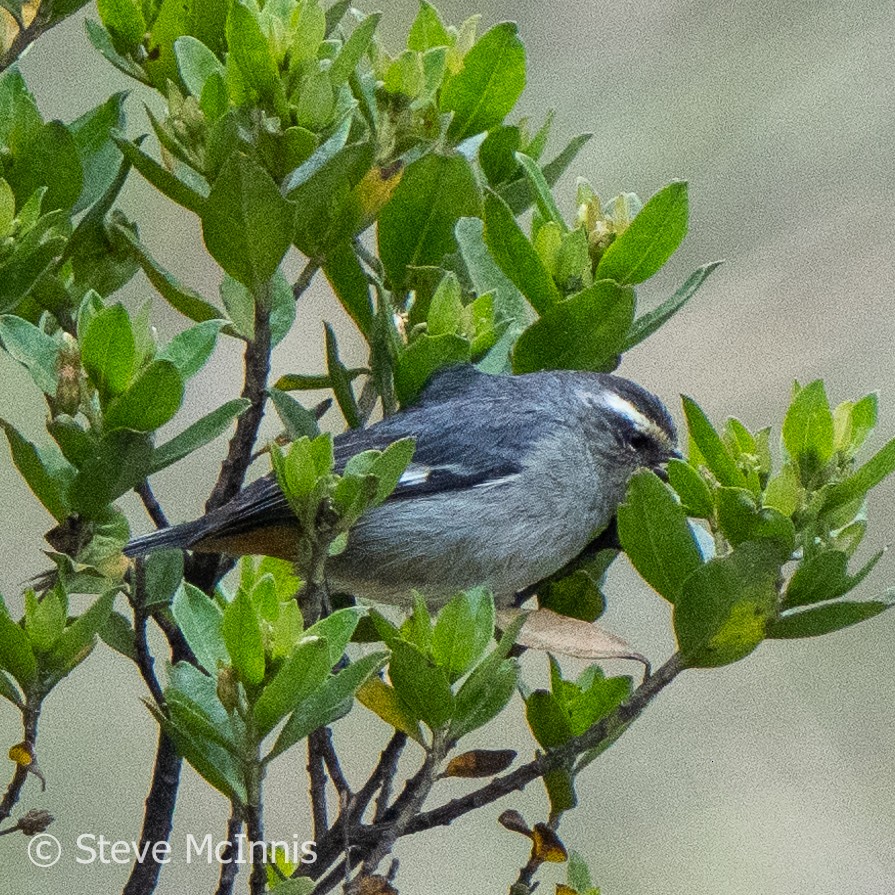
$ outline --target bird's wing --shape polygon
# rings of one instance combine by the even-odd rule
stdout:
[[[350,430],[334,438],[335,470],[341,473],[350,457],[367,450],[383,450],[395,441],[408,437],[416,438],[415,455],[388,500],[393,501],[480,486],[517,474],[520,470],[518,454],[506,450],[499,440],[470,427],[468,416],[469,402],[476,398],[469,393],[483,375],[460,368],[452,374],[443,374],[435,379],[420,404],[365,429]],[[260,527],[294,522],[294,515],[273,474],[269,474],[249,485],[225,506],[209,515],[201,537],[237,535]]]

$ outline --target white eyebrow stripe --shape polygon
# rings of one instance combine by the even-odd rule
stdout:
[[[418,466],[412,465],[399,477],[399,484],[407,486],[422,484],[428,480],[432,471],[430,467],[426,466]]]
[[[656,431],[657,427],[656,423],[639,411],[635,406],[625,399],[613,392],[606,392],[603,396],[604,403],[607,407],[626,419],[630,422],[638,429],[642,431]]]

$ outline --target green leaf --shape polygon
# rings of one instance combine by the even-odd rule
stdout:
[[[111,36],[113,44],[117,52],[127,54],[135,50],[141,45],[147,30],[147,25],[142,10],[141,4],[133,0],[98,0],[97,8],[103,24]]]
[[[47,187],[42,206],[44,213],[59,209],[69,213],[80,196],[83,186],[83,172],[77,146],[74,137],[60,121],[51,121],[44,125],[36,134],[25,150],[14,157],[14,164],[6,170],[5,176],[17,198],[19,205],[23,205],[38,188]]]
[[[541,170],[535,161],[527,155],[518,151],[515,156],[525,175],[531,184],[534,191],[536,204],[541,217],[545,221],[551,221],[558,225],[563,234],[568,232],[568,227],[558,207],[548,184]]]
[[[514,107],[526,84],[526,60],[524,46],[518,37],[516,23],[506,22],[495,26],[482,36],[465,56],[461,70],[449,79],[441,90],[440,105],[442,111],[454,113],[448,132],[448,137],[458,143],[467,137],[480,133],[501,122]]]
[[[496,194],[489,192],[485,195],[484,210],[484,241],[497,264],[506,276],[519,290],[539,314],[545,314],[562,300],[562,296],[537,253],[520,228],[509,206]]]
[[[344,17],[346,13],[351,6],[351,0],[337,0],[331,7],[326,10],[325,15],[325,37],[329,38]]]
[[[538,603],[540,608],[550,609],[558,614],[593,623],[605,610],[605,598],[593,575],[586,569],[578,569],[562,578],[548,580],[545,584],[538,584]]]
[[[244,80],[264,96],[272,96],[279,85],[279,74],[276,62],[273,57],[267,40],[261,28],[257,13],[244,0],[236,0],[230,8],[227,24],[227,42],[229,51]]]
[[[249,596],[241,588],[224,611],[221,630],[233,667],[246,685],[257,685],[263,680],[265,671],[264,643],[258,617]]]
[[[570,298],[553,306],[520,335],[512,353],[514,373],[526,373],[544,369],[566,369],[611,372],[615,367],[634,315],[634,295],[632,287],[623,287],[609,280],[601,280]]]
[[[537,742],[545,749],[553,749],[569,741],[574,736],[568,714],[561,705],[555,695],[545,690],[535,690],[526,701],[526,715],[529,726]]]
[[[74,474],[73,468],[64,460],[38,447],[23,437],[14,427],[0,419],[0,426],[6,434],[14,464],[34,494],[57,521],[62,522],[67,517],[70,507],[69,497],[67,493]]]
[[[145,434],[122,429],[104,433],[100,439],[92,441],[89,455],[83,459],[69,489],[69,498],[72,510],[90,518],[101,515],[109,503],[135,486],[146,477],[150,468],[152,449],[150,437]]]
[[[701,408],[690,397],[682,396],[682,401],[690,435],[707,467],[722,485],[733,487],[746,487],[745,477],[734,462],[727,448]]]
[[[828,491],[823,507],[823,513],[830,513],[843,506],[864,497],[867,493],[895,470],[895,439],[892,439],[866,463],[844,480],[832,486]]]
[[[150,81],[140,66],[116,50],[111,34],[98,23],[88,18],[84,24],[90,42],[97,51],[112,65],[120,71],[141,83],[149,85]]]
[[[592,138],[593,134],[587,133],[573,138],[565,148],[552,160],[542,167],[542,173],[549,186],[553,187],[575,159],[582,148]],[[534,192],[528,179],[524,177],[520,177],[510,183],[503,186],[498,190],[499,194],[516,215],[522,214],[531,206],[535,199]],[[532,149],[530,145],[526,150],[529,156],[533,157]]]
[[[714,509],[712,493],[707,483],[701,474],[687,462],[676,459],[671,459],[666,466],[669,482],[680,498],[687,516],[706,519],[712,516]]]
[[[631,695],[631,678],[620,676],[605,678],[598,676],[590,687],[569,700],[568,707],[570,722],[573,734],[577,736],[583,733],[612,712]]]
[[[292,441],[304,436],[314,439],[319,433],[319,428],[314,414],[285,392],[275,387],[271,387],[267,391],[285,428],[287,436]]]
[[[181,180],[141,150],[138,145],[127,140],[123,136],[117,135],[112,137],[123,154],[149,183],[174,202],[201,216],[204,210],[206,198],[192,187]]]
[[[494,600],[488,591],[478,588],[458,594],[440,611],[432,633],[432,657],[436,664],[446,671],[450,682],[456,681],[478,662],[493,637],[495,620]]]
[[[357,692],[357,698],[363,705],[395,729],[403,732],[423,746],[424,741],[419,721],[410,708],[394,688],[386,684],[377,677],[370,677]]]
[[[203,43],[192,36],[187,35],[178,38],[174,43],[174,50],[181,77],[188,91],[197,99],[201,99],[207,80],[214,74],[218,74],[221,78],[225,77],[225,70],[224,66],[215,54]]]
[[[15,197],[10,186],[4,178],[0,178],[0,238],[4,238],[9,235],[16,217],[16,206]]]
[[[143,270],[150,282],[164,299],[176,310],[185,316],[197,322],[222,319],[221,310],[203,298],[195,291],[178,282],[174,276],[155,261],[146,248],[128,228],[114,224],[112,228],[116,237],[123,239],[137,262]]]
[[[31,589],[25,592],[25,629],[34,648],[39,653],[44,653],[50,650],[56,642],[64,629],[67,617],[67,600],[56,586],[39,600]]]
[[[502,373],[510,371],[509,353],[519,334],[531,321],[532,315],[523,295],[497,265],[484,243],[482,219],[466,217],[460,220],[455,228],[455,233],[464,264],[475,291],[479,296],[494,292],[495,323],[499,326],[506,326],[505,331],[478,366],[483,372]]]
[[[677,249],[687,232],[688,224],[688,188],[686,182],[681,181],[671,183],[655,194],[643,207],[626,230],[611,243],[602,256],[595,275],[598,278],[608,278],[623,284],[634,284],[642,282],[655,274]]]
[[[360,425],[360,414],[347,371],[339,358],[338,347],[335,334],[330,324],[326,323],[325,328],[325,337],[328,373],[336,400],[348,426],[354,428]]]
[[[18,708],[22,707],[24,703],[22,696],[12,679],[4,672],[0,670],[0,696],[6,699]],[[2,666],[2,660],[0,660],[0,666]]]
[[[188,583],[184,583],[178,590],[173,598],[171,610],[175,620],[188,644],[199,662],[211,676],[216,676],[220,665],[230,665],[230,657],[224,642],[222,631],[223,614],[216,602],[199,589]]]
[[[182,582],[184,571],[184,552],[178,549],[156,550],[144,558],[145,578],[145,606],[170,605]]]
[[[692,273],[684,283],[673,295],[655,309],[640,316],[634,322],[623,350],[626,352],[653,334],[678,312],[693,296],[706,280],[723,262],[717,261],[702,266]]]
[[[632,477],[629,483],[626,500],[618,509],[618,531],[623,548],[638,572],[654,589],[672,603],[676,603],[689,576],[702,565],[702,558],[689,526],[684,509],[674,498],[671,492],[652,471],[642,470]]]
[[[277,723],[311,695],[329,676],[331,665],[328,644],[324,638],[307,635],[308,639],[303,640],[285,661],[275,676],[265,687],[254,708],[254,721],[259,734],[263,738],[275,727]]]
[[[36,680],[38,670],[37,663],[29,638],[21,626],[15,623],[6,612],[4,607],[0,607],[0,669],[9,672],[16,680],[26,693]]]
[[[421,0],[419,10],[409,32],[407,43],[408,49],[420,52],[424,52],[435,47],[450,46],[452,41],[437,9],[426,0]]]
[[[232,152],[214,184],[201,214],[204,238],[208,250],[225,271],[252,290],[256,290],[274,274],[291,242],[293,209],[282,197],[272,177],[253,159],[241,152]],[[237,2],[232,10],[246,8]]]
[[[74,138],[83,171],[83,189],[72,211],[77,213],[101,199],[115,181],[121,162],[121,154],[111,138],[112,131],[125,126],[124,107],[125,91],[114,94],[102,104],[84,114],[70,125],[68,129]]]
[[[684,661],[690,667],[716,667],[741,659],[753,651],[765,636],[768,623],[776,614],[777,592],[775,583],[780,570],[780,557],[763,543],[746,542],[738,547],[729,555],[711,560],[697,569],[686,581],[674,608],[674,628]]]
[[[52,397],[56,395],[60,346],[55,340],[33,324],[21,318],[10,315],[1,315],[0,320],[0,340],[6,352],[15,360],[27,368],[37,386],[46,394]]]
[[[397,692],[417,718],[423,721],[434,731],[444,726],[453,717],[455,701],[445,670],[435,666],[415,647],[402,641],[396,641],[392,648],[392,655],[389,665],[389,677]]]
[[[164,444],[154,449],[152,454],[150,474],[157,472],[177,462],[220,436],[252,403],[247,399],[241,398],[232,400],[201,418]]]
[[[434,373],[443,368],[452,364],[470,361],[471,351],[469,342],[461,336],[449,335],[431,336],[422,333],[400,353],[395,370],[395,390],[402,405],[411,404]]]
[[[372,335],[374,314],[370,296],[370,290],[368,280],[350,243],[340,243],[328,250],[323,270],[333,290],[345,310],[355,323],[363,335],[369,339]]]
[[[416,440],[412,437],[407,437],[393,442],[375,458],[370,466],[369,472],[377,478],[377,488],[374,497],[374,505],[378,505],[384,502],[393,492],[411,460],[416,446]]]
[[[782,559],[788,559],[795,548],[795,529],[792,521],[774,508],[764,508],[759,506],[750,490],[739,488],[721,487],[716,494],[718,524],[723,534],[733,546],[746,541],[773,541],[778,545]]]
[[[299,705],[285,725],[266,760],[275,757],[318,728],[330,723],[346,710],[345,705],[365,683],[384,666],[388,654],[380,651],[365,656],[352,663],[327,680]]]
[[[460,155],[433,154],[423,156],[408,167],[389,201],[381,211],[378,224],[378,244],[380,258],[393,288],[400,292],[407,288],[409,267],[440,266],[445,256],[457,250],[454,227],[462,216],[479,216],[481,205],[480,193],[469,162]]]
[[[333,667],[342,659],[344,651],[353,633],[364,610],[357,607],[348,607],[334,612],[317,622],[305,631],[305,636],[316,636],[325,640],[329,650],[329,667]]]
[[[786,639],[819,636],[833,632],[869,619],[892,607],[891,603],[879,601],[853,602],[841,601],[782,616],[771,623],[768,630],[768,637],[776,639]]]
[[[157,360],[169,360],[177,369],[183,380],[188,380],[203,368],[213,352],[220,331],[227,321],[211,320],[196,325],[178,334],[157,353]]]
[[[98,632],[104,627],[111,612],[115,597],[117,591],[111,590],[102,595],[83,613],[67,626],[57,640],[45,664],[55,680],[61,679],[89,655],[95,645]]]
[[[140,432],[153,431],[166,423],[176,414],[183,400],[184,384],[180,373],[175,365],[169,360],[157,359],[146,366],[129,388],[110,403],[105,415],[105,423],[109,429],[124,428]]]
[[[807,483],[832,457],[834,449],[834,427],[833,418],[822,380],[816,380],[800,390],[787,412],[782,429],[784,446],[791,457],[798,462],[803,483]]]
[[[105,624],[99,631],[100,638],[115,651],[136,663],[138,659],[136,647],[134,630],[130,622],[122,614],[113,611],[107,619]]]
[[[124,392],[130,383],[137,363],[135,340],[129,316],[122,304],[118,303],[101,310],[91,319],[81,339],[81,359],[86,372],[104,400],[108,401]]]
[[[381,17],[381,13],[373,13],[365,18],[355,29],[339,51],[330,68],[328,74],[333,86],[337,88],[347,82],[370,45],[375,30]]]
[[[854,577],[848,574],[848,554],[838,550],[825,550],[801,562],[788,583],[783,604],[784,608],[800,607],[830,600],[844,595],[859,585],[873,568],[883,554],[878,552]]]

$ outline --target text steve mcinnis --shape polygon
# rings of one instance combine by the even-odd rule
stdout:
[[[149,861],[166,864],[181,860],[188,864],[198,863],[215,864],[252,864],[256,862],[284,861],[294,865],[313,863],[317,858],[316,841],[300,840],[297,834],[287,840],[251,840],[242,832],[232,840],[214,838],[210,832],[201,837],[187,833],[180,854],[171,841],[152,842],[114,839],[103,834],[83,833],[77,837],[75,861],[80,864],[124,864]]]

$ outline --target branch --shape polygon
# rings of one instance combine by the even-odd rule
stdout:
[[[459,817],[493,802],[515,791],[524,789],[529,783],[586,752],[606,744],[621,734],[646,708],[659,693],[674,680],[683,668],[679,654],[675,654],[662,666],[642,683],[627,701],[589,730],[560,747],[537,757],[532,761],[501,777],[496,778],[482,788],[415,817],[407,826],[405,834],[411,834],[450,824]]]
[[[250,405],[239,418],[217,481],[205,507],[206,513],[218,509],[236,496],[242,486],[253,455],[254,446],[264,412],[270,368],[271,342],[270,319],[270,304],[267,295],[255,297],[254,338],[247,343],[244,356],[244,385],[241,396],[250,400]],[[219,578],[220,554],[194,555],[189,562],[186,579],[196,586],[207,591],[214,586]]]
[[[136,486],[135,491],[141,499],[150,518],[157,528],[164,528],[169,527],[169,522],[161,506],[155,497],[148,480],[144,479],[141,483]]]
[[[23,20],[17,18],[16,22],[20,29],[10,45],[0,56],[0,72],[4,71],[16,62],[29,46],[47,31],[64,20],[70,13],[64,14],[58,17],[53,18],[53,0],[43,0],[35,16],[29,25],[25,28]]]
[[[134,592],[132,602],[134,617],[136,664],[155,702],[161,709],[165,711],[165,699],[160,685],[154,671],[154,659],[148,647],[146,628],[147,622],[145,580],[145,561],[141,558],[136,558],[134,565]]]
[[[320,263],[315,259],[309,259],[292,288],[294,300],[298,301],[311,284],[316,274],[320,268]]]
[[[167,842],[170,836],[178,791],[182,761],[173,744],[164,732],[160,730],[151,785],[145,804],[144,818],[140,841],[141,847],[146,846],[146,860],[135,861],[129,878],[121,895],[150,895],[156,888],[162,865],[153,859],[153,844],[160,842]]]
[[[320,738],[319,748],[328,773],[340,797],[340,801],[350,800],[352,794],[347,780],[343,772],[333,743],[331,727],[324,727],[316,731]]]
[[[215,895],[232,895],[233,887],[240,867],[233,858],[238,846],[237,839],[242,830],[242,820],[238,808],[234,805],[229,819],[227,829],[227,839],[229,843],[222,856],[221,869],[218,886]]]
[[[307,769],[310,783],[310,794],[314,835],[315,840],[321,840],[328,828],[328,818],[326,789],[327,783],[322,752],[317,741],[320,730],[311,733],[308,737],[307,743],[308,759]]]
[[[0,822],[6,820],[19,800],[25,782],[29,773],[29,767],[17,764],[15,772],[2,800],[0,800]],[[23,730],[23,742],[33,756],[35,751],[38,723],[41,710],[41,702],[28,699],[22,710]]]

